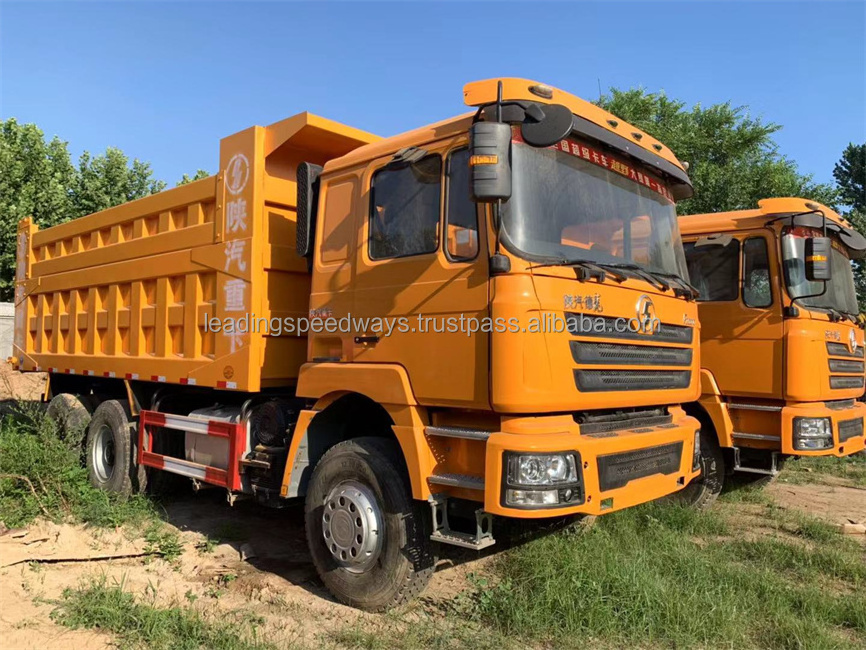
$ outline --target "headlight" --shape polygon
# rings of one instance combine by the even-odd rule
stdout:
[[[509,457],[507,477],[508,484],[514,486],[550,486],[575,483],[578,479],[574,454],[514,454]]]
[[[795,417],[793,421],[793,445],[795,450],[817,450],[833,448],[833,441],[832,424],[830,418],[821,418]]]
[[[695,471],[699,470],[701,465],[701,429],[696,429],[694,438],[693,459],[693,463],[692,470]]]
[[[505,459],[506,464],[504,494],[505,505],[520,508],[540,508],[570,505],[575,505],[583,502],[583,493],[579,469],[580,465],[579,456],[574,452],[568,452],[545,454],[506,452]]]

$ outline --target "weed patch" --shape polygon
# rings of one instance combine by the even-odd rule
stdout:
[[[51,616],[58,624],[74,629],[92,629],[113,633],[122,642],[121,646],[162,650],[188,650],[202,648],[217,650],[268,650],[276,646],[259,639],[261,620],[255,617],[222,615],[221,620],[209,621],[198,611],[188,606],[160,607],[137,599],[120,584],[109,585],[104,578],[79,589],[66,589]]]
[[[578,646],[578,639],[594,638],[621,644],[657,644],[691,647],[817,647],[860,648],[866,641],[866,596],[863,589],[866,573],[860,549],[841,540],[823,545],[795,537],[748,541],[737,535],[735,518],[727,522],[718,511],[698,512],[670,504],[650,504],[602,517],[595,528],[579,535],[560,534],[535,541],[503,556],[496,565],[499,579],[496,586],[476,593],[472,614],[501,633],[564,646]],[[816,525],[802,527],[804,537],[825,539],[823,529]],[[817,584],[828,581],[844,586],[845,590],[821,590]]]
[[[861,454],[840,458],[830,456],[824,457],[803,457],[789,460],[782,475],[782,480],[793,483],[809,483],[820,482],[821,477],[832,477],[844,479],[859,487],[866,487],[866,455]]]
[[[126,524],[141,525],[157,517],[157,509],[148,498],[138,495],[125,499],[93,488],[88,481],[87,472],[81,463],[81,436],[61,439],[53,422],[35,408],[23,406],[14,413],[5,415],[0,420],[0,519],[9,527],[24,526],[40,515],[55,521],[69,520],[100,526],[111,527]]]

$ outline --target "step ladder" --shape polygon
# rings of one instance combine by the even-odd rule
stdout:
[[[476,529],[474,534],[451,529],[448,518],[447,507],[448,496],[443,494],[433,494],[427,499],[430,505],[434,530],[430,537],[432,541],[480,551],[496,543],[492,535],[492,515],[480,509],[475,510]]]
[[[743,465],[741,457],[741,451],[739,447],[734,447],[734,463],[733,470],[741,472],[748,473],[771,476],[777,476],[780,472],[780,461],[781,454],[778,452],[771,452],[770,459],[770,468]]]

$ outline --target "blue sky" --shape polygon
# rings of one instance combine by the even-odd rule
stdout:
[[[777,136],[780,151],[820,181],[832,181],[832,167],[849,141],[866,142],[866,2],[760,3],[733,2],[593,3],[299,3],[9,3],[0,3],[0,116],[38,124],[47,133],[67,140],[74,155],[113,146],[152,164],[156,176],[172,183],[199,167],[216,172],[219,138],[255,124],[266,124],[306,110],[385,136],[463,112],[461,86],[467,81],[498,76],[523,76],[555,85],[591,100],[601,88],[642,86],[693,103],[733,102],[785,127]]]

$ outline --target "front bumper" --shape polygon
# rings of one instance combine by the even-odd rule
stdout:
[[[591,435],[581,435],[577,424],[568,416],[509,418],[503,422],[503,431],[491,434],[486,445],[486,483],[484,509],[491,514],[519,518],[540,518],[574,514],[600,515],[641,504],[677,492],[699,475],[700,470],[692,470],[695,435],[700,426],[697,420],[678,410],[670,424]],[[579,504],[535,509],[507,506],[503,497],[506,489],[504,467],[506,452],[559,452],[574,451],[579,455],[583,494]]]
[[[842,457],[854,454],[866,448],[866,403],[854,400],[851,405],[843,408],[827,406],[824,402],[816,403],[812,402],[792,404],[782,408],[782,438],[781,451],[785,454],[804,456],[833,456]],[[794,448],[794,419],[799,417],[818,418],[830,418],[833,435],[833,447],[819,450],[802,450]],[[844,439],[851,425],[856,425],[859,419],[860,425],[860,434]]]

